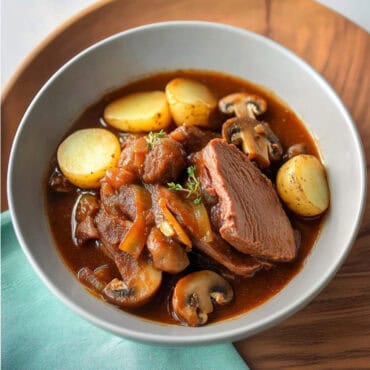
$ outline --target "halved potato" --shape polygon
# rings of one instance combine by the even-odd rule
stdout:
[[[112,126],[120,130],[130,132],[142,132],[157,131],[166,128],[171,122],[171,117],[168,104],[165,93],[161,91],[150,91],[130,94],[114,101],[107,105],[104,111],[104,120]]]
[[[106,170],[116,165],[120,155],[120,145],[116,136],[108,130],[100,128],[90,128],[76,131],[65,139],[59,146],[57,152],[57,161],[62,172],[71,183],[81,188],[96,188],[100,186],[99,180],[104,176]]]
[[[324,167],[316,157],[312,155],[301,154],[294,157],[289,160],[279,169],[276,181],[278,194],[290,210],[298,214],[304,216],[315,216],[320,214],[328,208],[329,204],[329,190]]]
[[[193,80],[184,78],[177,78],[172,80],[167,84],[165,89],[168,102],[169,102],[171,114],[175,122],[178,126],[183,125],[193,125],[210,127],[209,117],[211,113],[217,106],[217,100],[211,91],[203,84]]]

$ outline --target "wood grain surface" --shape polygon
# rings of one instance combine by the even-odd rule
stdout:
[[[4,90],[2,100],[2,210],[7,208],[5,186],[8,157],[14,133],[25,110],[32,98],[43,84],[57,69],[78,52],[97,41],[122,30],[149,23],[171,20],[204,20],[232,24],[262,34],[282,44],[303,58],[325,77],[341,98],[357,124],[363,142],[368,164],[370,159],[370,37],[368,33],[336,13],[310,0],[273,0],[269,1],[247,0],[230,0],[226,1],[196,0],[171,1],[166,0],[127,0],[123,1],[101,1],[72,19],[55,32],[31,54]],[[358,237],[346,262],[334,279],[314,301],[298,313],[271,329],[235,344],[237,349],[252,369],[370,369],[370,204],[368,200],[363,221]]]

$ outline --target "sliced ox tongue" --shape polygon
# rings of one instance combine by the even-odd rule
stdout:
[[[208,243],[200,240],[193,239],[193,242],[196,248],[216,261],[227,268],[230,271],[240,276],[247,277],[253,276],[257,271],[264,267],[263,263],[252,257],[239,252],[233,248],[224,240],[220,236],[215,233],[213,237],[213,241]]]
[[[217,218],[213,217],[213,224],[219,231],[221,237],[242,253],[274,261],[292,261],[296,255],[296,247],[293,230],[289,220],[284,211],[270,180],[242,153],[234,145],[228,144],[224,139],[215,139],[210,141],[197,157],[198,168],[203,168],[199,173],[202,186],[213,195],[217,195],[218,203],[213,207],[218,207],[218,211],[213,213]],[[208,175],[202,177],[202,173]]]

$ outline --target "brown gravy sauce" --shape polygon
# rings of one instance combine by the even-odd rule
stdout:
[[[218,99],[230,93],[244,91],[258,94],[265,98],[268,104],[268,112],[261,118],[269,124],[280,140],[285,149],[295,143],[305,143],[309,154],[315,155],[320,158],[316,144],[303,124],[292,111],[269,92],[249,82],[216,72],[194,71],[193,70],[159,73],[129,84],[104,97],[97,103],[88,108],[76,121],[68,134],[78,129],[101,126],[104,108],[110,101],[129,93],[150,90],[163,90],[167,82],[176,77],[190,77],[206,84],[215,94]],[[212,323],[239,315],[263,303],[276,294],[299,272],[317,237],[323,221],[323,217],[312,220],[304,220],[287,212],[293,227],[301,232],[301,244],[296,262],[290,263],[282,263],[276,264],[271,269],[259,271],[251,278],[244,278],[234,277],[232,273],[228,274],[230,282],[234,290],[234,300],[226,306],[217,306],[214,311],[209,317],[208,323]],[[89,242],[82,246],[77,246],[73,243],[72,234],[72,228],[73,206],[79,194],[75,192],[66,194],[53,192],[45,184],[47,211],[51,229],[57,248],[66,264],[76,276],[79,269],[86,266],[93,269],[104,264],[110,265],[114,276],[120,277],[114,265],[102,252],[94,242]],[[172,290],[177,280],[187,272],[212,267],[215,271],[219,270],[219,265],[207,262],[195,251],[190,255],[191,265],[183,273],[173,276],[164,273],[161,288],[154,298],[143,307],[130,311],[138,316],[163,323],[179,324],[172,316],[170,302]],[[214,118],[216,125],[221,125],[224,118],[216,114]],[[56,162],[54,157],[51,166],[51,171],[54,169]],[[117,133],[114,129],[104,126],[113,132]],[[274,182],[274,175],[270,175],[270,179]]]

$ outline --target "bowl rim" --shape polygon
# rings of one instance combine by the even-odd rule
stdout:
[[[32,100],[25,113],[17,130],[11,149],[7,181],[7,192],[11,217],[15,233],[25,255],[31,265],[48,289],[73,311],[94,324],[117,335],[144,342],[175,345],[186,344],[206,344],[236,340],[253,335],[278,323],[295,313],[320,293],[333,277],[349,253],[358,233],[365,208],[366,198],[366,164],[364,151],[358,130],[355,124],[343,103],[337,94],[327,81],[312,67],[306,62],[291,51],[274,41],[264,36],[245,29],[221,23],[202,21],[170,21],[164,22],[152,23],[129,29],[106,38],[92,45],[79,53],[68,61],[49,78]],[[327,92],[340,111],[346,122],[352,134],[353,142],[360,160],[359,166],[360,170],[360,203],[356,216],[353,220],[353,225],[349,241],[341,253],[336,259],[334,264],[312,285],[310,290],[301,295],[294,301],[274,313],[251,324],[247,327],[243,326],[233,329],[225,329],[221,332],[192,334],[188,336],[170,333],[166,335],[153,333],[142,333],[120,326],[109,323],[104,320],[93,315],[60,291],[58,287],[44,273],[38,262],[34,258],[19,226],[18,217],[14,209],[13,174],[15,151],[22,131],[34,106],[39,98],[58,77],[74,62],[99,47],[116,39],[138,32],[143,32],[159,28],[180,27],[187,27],[212,28],[236,33],[243,37],[247,36],[254,39],[270,48],[274,48],[302,67],[312,77],[317,81],[321,88]],[[228,320],[216,323],[211,327],[228,321]]]

